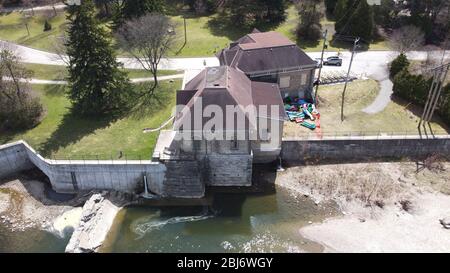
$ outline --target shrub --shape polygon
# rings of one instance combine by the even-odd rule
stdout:
[[[398,73],[404,69],[406,69],[409,67],[410,63],[405,54],[401,53],[397,58],[393,60],[390,66],[390,77],[393,79]]]
[[[18,130],[32,128],[38,124],[42,116],[43,108],[38,98],[33,94],[32,89],[28,87],[23,87],[20,93],[15,92],[15,90],[10,88],[2,88],[0,95],[0,129]]]
[[[44,27],[44,32],[49,31],[52,29],[52,25],[47,21],[49,20],[45,20]]]
[[[431,80],[432,79],[428,80],[421,75],[414,75],[410,74],[406,67],[404,69],[395,75],[394,79],[394,83],[393,90],[395,94],[409,101],[422,105],[425,103],[428,91],[431,84]]]
[[[439,113],[440,115],[444,120],[447,124],[450,124],[450,84],[447,84],[442,91],[442,97],[439,109]]]

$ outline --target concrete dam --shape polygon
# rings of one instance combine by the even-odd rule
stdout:
[[[161,197],[186,198],[200,198],[204,196],[206,186],[215,186],[214,182],[208,182],[210,176],[223,176],[222,181],[228,181],[233,186],[233,176],[251,176],[252,170],[252,162],[248,165],[238,162],[243,170],[238,170],[236,165],[231,165],[227,163],[226,155],[222,155],[221,160],[225,163],[219,163],[213,156],[210,163],[208,160],[183,159],[167,161],[141,160],[53,160],[44,158],[24,141],[19,141],[10,144],[0,145],[0,179],[16,175],[22,171],[38,168],[49,178],[52,187],[55,191],[63,193],[71,193],[79,191],[100,190],[113,190],[140,194],[146,189],[152,194]],[[426,138],[419,136],[351,137],[315,140],[283,139],[281,154],[282,161],[291,164],[299,164],[313,158],[337,160],[358,159],[362,161],[372,158],[415,158],[438,154],[445,156],[450,155],[450,135],[443,135]]]

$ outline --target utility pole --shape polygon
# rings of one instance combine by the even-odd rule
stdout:
[[[184,24],[184,45],[188,44],[187,43],[187,30],[186,21],[186,17],[184,14],[183,18]]]
[[[441,61],[441,65],[443,65],[445,60],[446,50],[446,48],[450,39],[450,35],[447,37],[446,38],[443,48],[443,53]]]
[[[342,95],[341,112],[341,121],[344,121],[344,107],[345,95],[349,78],[351,70],[352,64],[354,57],[355,52],[359,41],[361,41],[360,40],[359,36],[358,38],[355,38],[350,62],[347,74],[343,91]]]
[[[318,91],[320,83],[321,73],[322,68],[323,66],[323,62],[324,52],[327,47],[327,35],[328,31],[327,28],[323,34],[323,46],[321,54],[321,59],[319,69],[317,82],[315,94],[314,98],[314,102],[317,106],[318,104]]]
[[[423,122],[430,122],[433,116],[435,110],[438,104],[441,93],[444,86],[444,83],[449,71],[450,67],[450,63],[448,63],[438,67],[434,69],[434,74],[432,84],[429,91],[426,103],[425,102],[424,110],[421,116],[418,127],[419,129]]]

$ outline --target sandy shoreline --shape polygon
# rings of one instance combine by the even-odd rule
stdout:
[[[62,202],[50,199],[45,193],[46,187],[45,183],[37,180],[26,177],[18,177],[20,178],[3,181],[0,185],[0,222],[2,223],[12,231],[23,231],[32,228],[37,228],[50,231],[53,231],[53,225],[56,219],[60,216],[76,207],[80,206],[84,203],[86,198],[80,194],[75,196],[69,201]],[[63,230],[64,221],[64,217],[58,221]]]
[[[413,162],[401,162],[397,163],[368,163],[310,166],[288,168],[285,173],[279,173],[276,183],[291,190],[293,194],[303,194],[309,196],[318,203],[327,200],[335,200],[344,215],[327,219],[322,223],[318,223],[298,229],[300,235],[325,247],[325,252],[450,252],[450,230],[446,229],[440,224],[439,220],[450,216],[450,198],[448,190],[450,186],[450,163],[442,163],[444,170],[431,170],[425,169],[417,172],[417,165]]]

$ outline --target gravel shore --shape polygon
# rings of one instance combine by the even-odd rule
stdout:
[[[277,185],[290,189],[293,194],[307,195],[319,204],[326,200],[334,200],[340,208],[342,216],[330,218],[321,223],[316,223],[299,229],[300,235],[324,246],[326,252],[450,252],[450,230],[444,228],[439,219],[450,217],[450,163],[446,162],[439,163],[439,167],[435,169],[422,168],[415,162],[396,162],[394,163],[376,163],[336,164],[287,168],[285,172],[279,173],[276,180]]]

